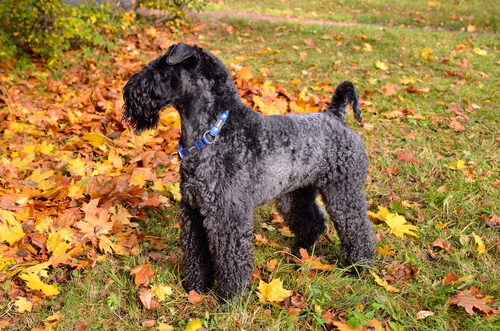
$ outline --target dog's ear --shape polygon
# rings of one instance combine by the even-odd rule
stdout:
[[[190,58],[196,56],[196,48],[182,43],[171,45],[166,54],[166,63],[169,65],[175,65],[181,63]]]

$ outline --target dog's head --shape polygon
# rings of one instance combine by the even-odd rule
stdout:
[[[135,129],[136,133],[155,127],[159,119],[159,110],[170,105],[176,106],[180,112],[196,108],[196,104],[202,101],[205,106],[213,102],[214,95],[219,94],[214,88],[223,84],[227,84],[227,79],[231,77],[222,62],[213,55],[197,46],[190,46],[183,43],[179,43],[171,46],[165,54],[152,61],[139,72],[133,75],[125,85],[123,93],[125,103],[123,115],[123,119]]]

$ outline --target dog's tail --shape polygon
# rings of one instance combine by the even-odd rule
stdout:
[[[356,120],[360,123],[362,123],[361,110],[358,103],[358,96],[356,93],[354,85],[350,81],[345,81],[338,85],[332,98],[329,107],[325,111],[333,114],[338,117],[342,121],[344,121],[347,111],[346,106],[350,105],[353,110]]]

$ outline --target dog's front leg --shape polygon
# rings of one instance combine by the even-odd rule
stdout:
[[[231,300],[236,294],[249,290],[251,275],[253,268],[252,239],[252,229],[253,225],[252,210],[245,210],[249,208],[225,208],[217,211],[206,218],[204,222],[207,232],[210,251],[213,257],[215,272],[217,292],[223,299]]]
[[[187,292],[194,290],[200,293],[205,293],[209,290],[213,283],[213,271],[210,253],[206,233],[203,224],[203,218],[198,211],[187,204],[183,201],[180,202],[181,232],[180,241],[183,254],[184,276],[183,284]]]

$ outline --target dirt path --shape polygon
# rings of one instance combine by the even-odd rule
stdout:
[[[336,21],[320,19],[303,18],[299,18],[287,15],[285,16],[278,16],[266,14],[249,12],[221,11],[202,11],[200,12],[190,12],[189,15],[193,17],[215,21],[225,18],[232,18],[256,20],[262,20],[277,23],[283,22],[284,23],[288,22],[306,24],[317,24],[327,26],[340,26],[344,27],[349,26],[366,27],[386,29],[395,29],[418,30],[430,31],[449,32],[461,32],[429,26],[423,27],[401,26],[352,22]],[[476,32],[476,34],[491,35],[499,36],[500,33],[484,32]]]

